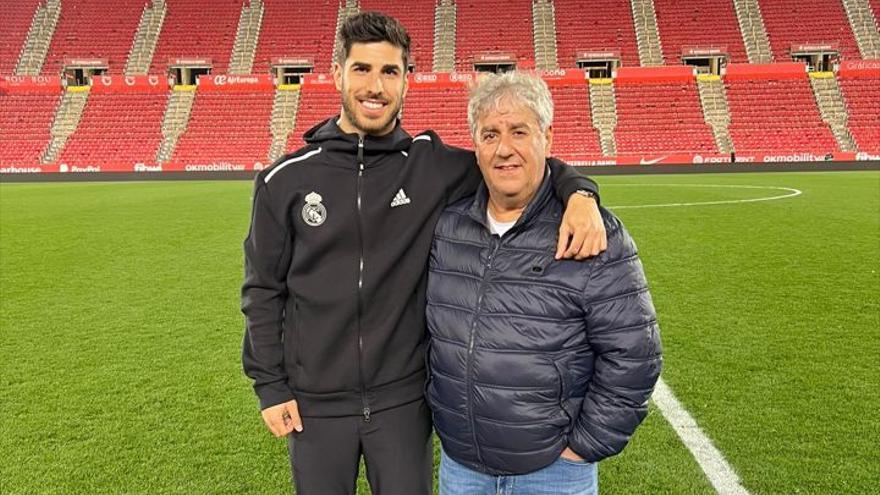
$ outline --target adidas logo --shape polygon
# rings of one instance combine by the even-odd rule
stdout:
[[[405,191],[401,187],[390,204],[391,208],[403,205],[410,204],[412,200],[408,197],[407,197]]]

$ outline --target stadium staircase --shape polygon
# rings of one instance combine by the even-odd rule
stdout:
[[[338,33],[340,28],[346,19],[354,15],[358,14],[360,10],[357,0],[345,0],[345,2],[340,5],[338,10],[336,27],[334,33]],[[340,38],[335,37],[333,54],[338,54]]]
[[[229,74],[251,74],[253,69],[255,55],[260,33],[264,10],[262,0],[251,0],[249,5],[242,6],[230,63]]]
[[[451,72],[455,67],[455,52],[456,48],[455,44],[456,24],[456,6],[452,0],[440,0],[435,9],[433,68],[433,72]]]
[[[300,98],[300,87],[280,87],[276,89],[273,104],[270,123],[272,138],[272,142],[270,146],[268,158],[270,163],[275,161],[285,153],[291,132],[295,129],[297,111]]]
[[[734,0],[734,5],[741,33],[748,57],[749,63],[758,64],[773,62],[773,57],[768,36],[764,25],[760,7],[758,0]]]
[[[683,47],[717,48],[726,48],[729,55],[729,62],[744,63],[748,60],[732,2],[728,0],[653,0],[666,63],[670,65],[680,64]]]
[[[589,96],[593,126],[598,130],[601,151],[604,156],[613,156],[617,154],[617,148],[614,130],[617,125],[617,119],[616,104],[613,81],[612,79],[590,79],[589,84]]]
[[[880,34],[878,34],[878,21],[875,17],[867,0],[843,0],[843,4],[846,12],[860,52],[863,59],[880,59]]]
[[[843,60],[858,59],[860,55],[852,30],[846,17],[841,1],[817,0],[758,0],[761,5],[760,9],[776,62],[789,61],[792,45],[821,45],[830,44],[836,46]]]
[[[833,72],[814,72],[809,74],[811,86],[823,121],[830,127],[839,147],[843,151],[856,151],[856,145],[847,127],[848,116],[845,104],[838,84]]]
[[[55,115],[50,132],[51,140],[41,159],[42,164],[47,164],[56,162],[68,139],[76,130],[82,117],[84,109],[89,97],[89,87],[69,87],[63,95],[62,100]]]
[[[860,151],[867,151],[880,154],[880,101],[880,77],[868,78],[855,78],[841,77],[839,84],[845,98],[846,104],[849,111],[848,127]]]
[[[162,122],[162,132],[163,138],[157,151],[156,161],[161,163],[169,161],[173,154],[181,135],[185,132],[190,118],[195,97],[196,86],[179,86],[174,88],[169,99]]]
[[[727,154],[733,151],[733,144],[729,133],[730,115],[723,83],[718,75],[697,75],[697,82],[701,105],[705,121],[711,127],[716,147],[720,153]]]
[[[537,69],[550,70],[558,68],[556,42],[556,28],[554,7],[552,1],[548,0],[534,0],[532,5],[535,51],[535,65]]]
[[[619,52],[622,66],[639,66],[639,56],[631,7],[628,2],[617,0],[590,0],[589,9],[585,9],[583,0],[554,0],[554,6],[557,34],[557,60],[561,68],[575,68],[578,51],[607,52]]]
[[[654,6],[653,0],[631,0],[631,6],[637,41],[639,52],[640,64],[643,66],[659,66],[664,64],[663,54]]]
[[[61,12],[61,0],[47,0],[46,5],[41,5],[37,8],[23,47],[15,73],[19,75],[39,75],[42,71]]]
[[[150,67],[167,10],[164,0],[154,0],[151,4],[145,5],[131,49],[124,72],[125,75],[146,75]]]

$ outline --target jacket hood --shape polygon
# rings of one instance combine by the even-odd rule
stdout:
[[[358,133],[344,133],[337,124],[339,114],[317,124],[304,134],[305,142],[321,147],[326,151],[335,151],[356,152],[358,143]],[[364,142],[364,155],[379,154],[408,150],[412,140],[411,136],[403,130],[399,118],[392,132],[382,136],[365,135]]]

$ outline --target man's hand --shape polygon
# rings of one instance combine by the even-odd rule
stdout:
[[[266,408],[261,411],[262,417],[269,430],[277,437],[282,437],[287,435],[294,431],[301,432],[303,428],[296,400],[290,401]]]
[[[584,459],[577,454],[571,449],[567,446],[564,451],[561,453],[560,457],[561,457],[574,462],[584,462]]]
[[[598,254],[607,248],[607,240],[605,227],[595,199],[578,194],[572,194],[569,198],[560,226],[557,246],[556,259],[571,259],[582,260]]]

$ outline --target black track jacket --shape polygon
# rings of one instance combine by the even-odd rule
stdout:
[[[411,138],[399,125],[390,134],[379,137],[342,133],[334,117],[312,128],[304,135],[307,145],[260,172],[255,181],[251,226],[244,244],[245,276],[242,291],[242,310],[247,320],[243,348],[243,371],[251,378],[262,409],[296,398],[302,417],[365,415],[422,398],[425,381],[426,301],[427,260],[436,223],[445,206],[475,192],[482,178],[472,152],[444,145],[432,130]],[[565,199],[578,188],[597,192],[596,184],[561,162],[550,160],[556,194]]]

